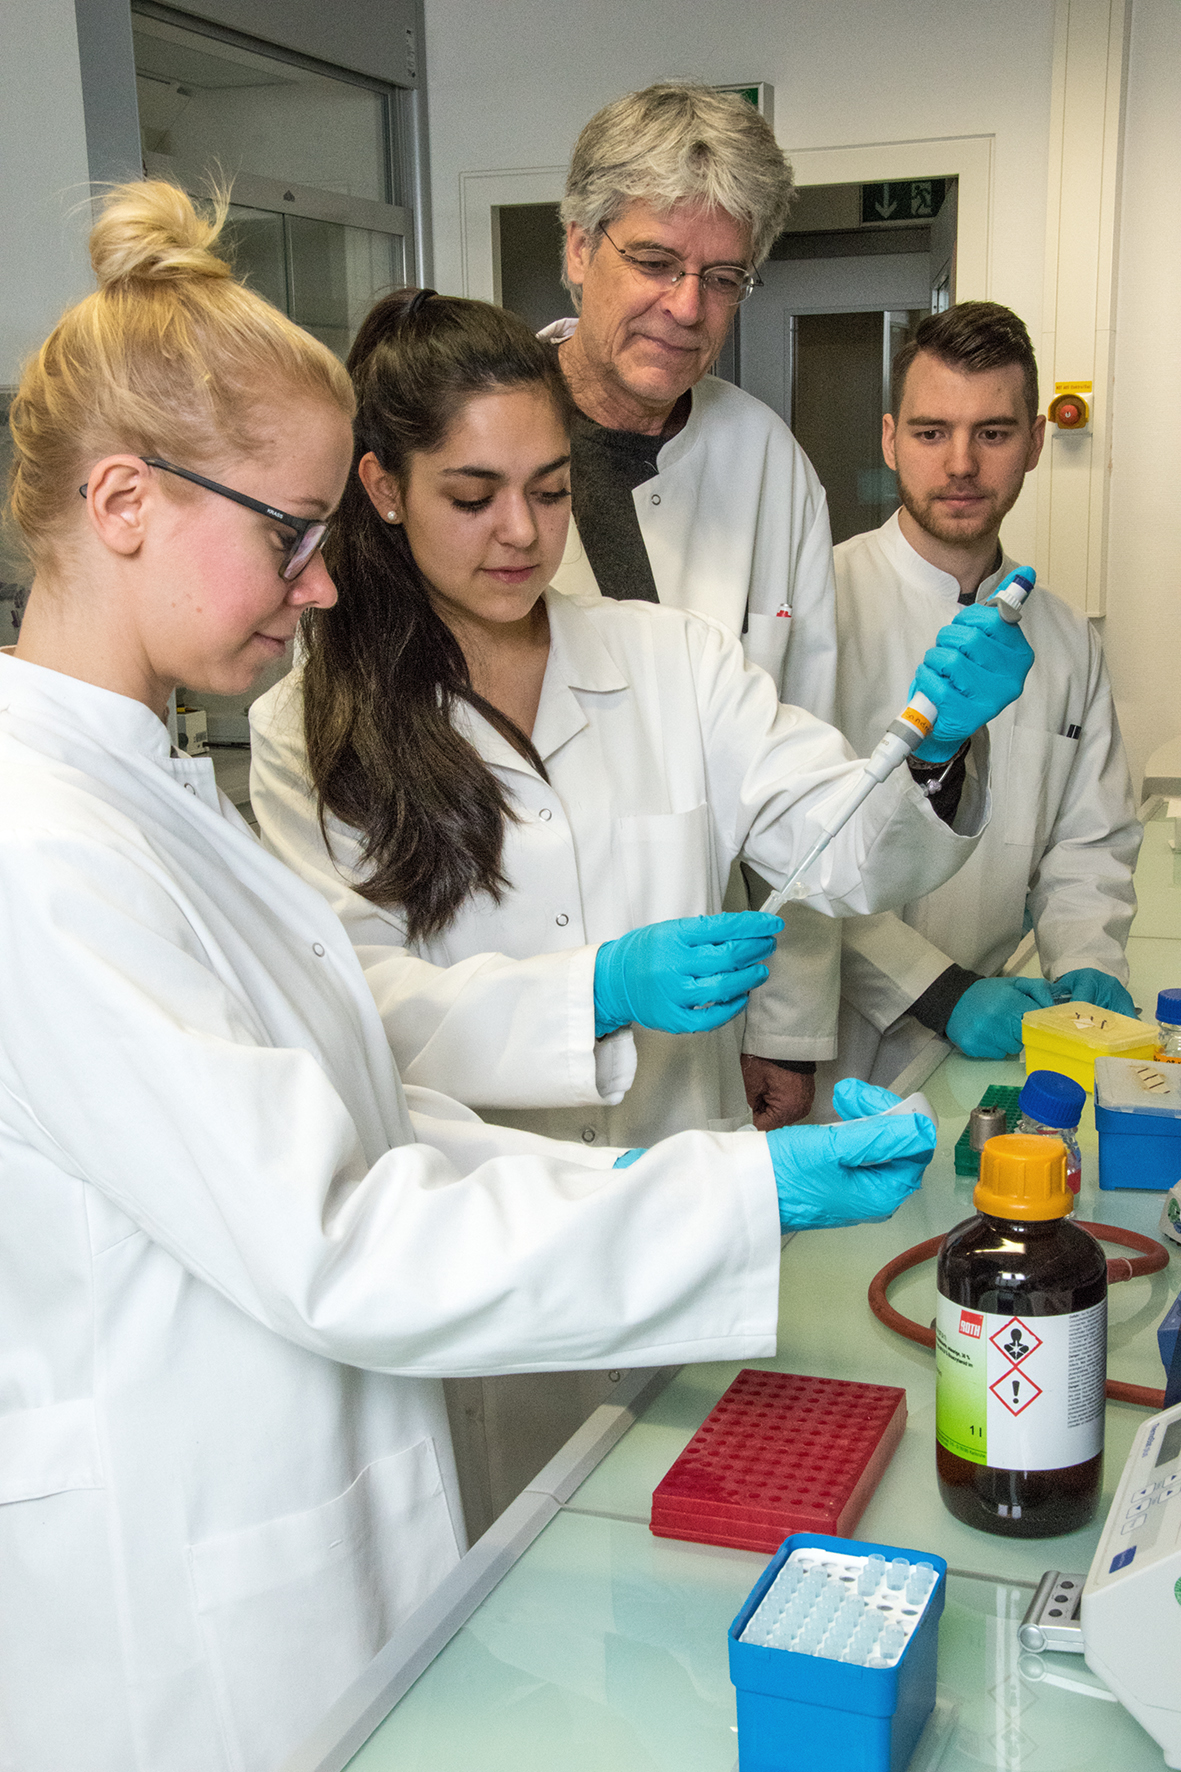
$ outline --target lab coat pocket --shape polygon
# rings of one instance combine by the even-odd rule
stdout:
[[[711,829],[709,807],[704,802],[687,812],[625,816],[617,820],[632,928],[663,919],[703,914],[720,908],[720,893],[711,863]]]
[[[0,1505],[41,1498],[69,1491],[103,1488],[104,1482],[93,1400],[86,1398],[0,1414]]]
[[[344,1493],[314,1508],[189,1546],[189,1556],[197,1607],[229,1757],[235,1772],[270,1772],[295,1747],[401,1623],[455,1564],[459,1555],[432,1440],[426,1439],[369,1465]]]
[[[1003,809],[998,805],[996,816],[1004,821],[1005,842],[1032,850],[1036,861],[1046,846],[1064,794],[1069,775],[1079,751],[1078,740],[1035,727],[1016,725],[1011,731]]]

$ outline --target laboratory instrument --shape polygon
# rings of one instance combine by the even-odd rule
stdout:
[[[952,1515],[976,1528],[1007,1536],[1038,1537],[1074,1530],[1088,1522],[1098,1504],[1102,1477],[1106,1351],[1107,1264],[1098,1241],[1068,1218],[1074,1199],[1066,1183],[1066,1149],[1059,1139],[1011,1133],[991,1140],[984,1149],[974,1200],[978,1215],[949,1231],[938,1259],[936,1333],[936,1461],[941,1498]]]
[[[1020,1115],[1018,1087],[990,1085],[985,1091],[978,1106],[971,1111],[968,1124],[957,1140],[954,1151],[954,1169],[957,1176],[978,1177],[980,1153],[986,1140],[982,1133],[986,1125],[989,1129],[987,1136],[995,1136],[1015,1131]],[[973,1143],[973,1124],[977,1127],[978,1145]]]
[[[1035,1654],[1051,1650],[1062,1652],[1083,1653],[1083,1644],[1080,1613],[1085,1578],[1083,1574],[1050,1570],[1045,1573],[1018,1629],[1018,1640],[1023,1648]]]
[[[1181,1182],[1170,1189],[1163,1203],[1159,1227],[1162,1236],[1175,1243],[1181,1244]]]
[[[1066,1181],[1071,1192],[1077,1196],[1080,1190],[1082,1161],[1077,1132],[1086,1099],[1086,1091],[1072,1079],[1052,1070],[1029,1072],[1019,1098],[1021,1114],[1016,1130],[1021,1134],[1055,1137],[1061,1140],[1067,1151]]]
[[[926,696],[915,692],[878,742],[846,799],[822,816],[820,836],[780,889],[770,894],[761,907],[764,912],[775,913],[794,895],[797,884],[876,786],[881,783],[934,732],[939,710]],[[1023,566],[1010,574],[986,601],[989,606],[995,606],[1006,623],[1020,623],[1022,607],[1035,585],[1035,569]]]
[[[1181,1064],[1181,989],[1173,987],[1161,990],[1158,994],[1156,1017],[1158,1024],[1158,1042],[1154,1055],[1157,1061]]]
[[[1156,1046],[1156,1028],[1130,1017],[1081,1001],[1070,1001],[1031,1011],[1022,1018],[1026,1071],[1052,1070],[1072,1078],[1090,1094],[1094,1086],[1094,1064],[1097,1057],[1113,1055],[1129,1058],[1153,1058]]]
[[[903,1772],[935,1703],[938,1623],[945,1601],[946,1563],[936,1555],[836,1536],[796,1533],[786,1540],[745,1601],[728,1632],[731,1679],[736,1689],[741,1772],[828,1772],[835,1767],[863,1772]]]
[[[655,1535],[750,1550],[772,1551],[791,1533],[804,1530],[852,1533],[904,1432],[907,1416],[905,1391],[901,1388],[791,1374],[743,1369],[653,1492],[650,1528]]]
[[[990,1138],[1003,1135],[1009,1131],[1008,1116],[1004,1108],[998,1105],[990,1106],[978,1105],[970,1111],[968,1127],[969,1149],[978,1156]]]
[[[1168,1189],[1181,1178],[1181,1066],[1114,1057],[1100,1057],[1095,1061],[1094,1112],[1099,1139],[1099,1184],[1101,1189]]]
[[[1142,1422],[1136,1434],[1084,1586],[1081,1615],[1086,1663],[1161,1747],[1167,1767],[1181,1768],[1181,1531],[1181,1408],[1179,1404]]]

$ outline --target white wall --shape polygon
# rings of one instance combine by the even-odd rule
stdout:
[[[38,346],[65,306],[92,287],[84,243],[90,210],[70,215],[90,194],[74,0],[11,0],[4,6],[4,47],[0,62],[0,162],[5,170],[0,185],[0,252],[4,268],[0,286],[0,386],[15,384],[24,358]]]
[[[580,125],[608,99],[666,76],[692,75],[718,84],[765,78],[775,86],[775,132],[787,149],[995,132],[997,142],[993,296],[1019,309],[1035,331],[1040,322],[1048,101],[1054,18],[1054,0],[847,0],[728,0],[597,0],[575,7],[562,0],[497,0],[495,7],[464,0],[426,0],[436,281],[446,291],[460,290],[458,176],[464,170],[564,165]]]
[[[1122,725],[1137,780],[1152,749],[1181,732],[1181,233],[1173,214],[1173,194],[1181,189],[1181,16],[1176,0],[1134,0],[1127,107],[1117,294],[1109,578],[1105,641]]]
[[[426,0],[436,284],[442,290],[460,290],[459,174],[468,171],[562,165],[581,124],[612,96],[663,77],[689,74],[718,84],[764,79],[775,85],[775,131],[786,149],[983,134],[995,137],[994,192],[988,295],[1020,312],[1035,339],[1041,334],[1054,0],[825,0],[593,0],[577,8],[561,0],[500,0],[492,7],[466,0]],[[1136,780],[1152,748],[1181,731],[1181,452],[1172,415],[1181,411],[1181,231],[1170,223],[1169,197],[1181,184],[1181,12],[1175,0],[1134,0],[1117,324],[1113,493],[1106,643]],[[1032,558],[1034,501],[1026,495],[1011,516],[1005,538]]]

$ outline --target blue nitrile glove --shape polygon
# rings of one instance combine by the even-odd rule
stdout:
[[[613,1165],[614,1170],[628,1167],[646,1153],[646,1147],[629,1149],[616,1159]]]
[[[906,1196],[917,1188],[936,1147],[936,1130],[927,1116],[915,1113],[887,1116],[883,1112],[901,1099],[889,1091],[844,1078],[833,1090],[834,1107],[847,1123],[819,1126],[793,1126],[766,1133],[778,1192],[781,1230],[835,1227],[889,1218]]]
[[[771,954],[783,923],[779,917],[753,911],[675,919],[643,926],[599,947],[594,970],[595,1038],[631,1023],[674,1034],[719,1028],[743,1010],[749,993],[767,979],[769,969],[761,963]]]
[[[962,608],[951,623],[940,629],[917,672],[912,687],[928,697],[939,709],[934,731],[913,753],[920,761],[949,761],[963,742],[1019,696],[1035,656],[1019,625],[1007,623],[996,608],[978,604]]]
[[[946,1024],[946,1036],[968,1057],[998,1060],[1018,1052],[1023,1042],[1022,1016],[1034,1009],[1049,1007],[1056,1001],[1055,988],[1043,979],[1031,977],[983,978],[970,985],[956,1004]]]
[[[1062,975],[1054,981],[1055,1001],[1081,1001],[1134,1018],[1137,1013],[1133,999],[1123,985],[1113,976],[1092,968],[1080,968]]]

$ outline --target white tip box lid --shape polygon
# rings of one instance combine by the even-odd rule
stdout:
[[[1142,1059],[1131,1059],[1115,1056],[1101,1056],[1095,1059],[1095,1105],[1108,1111],[1129,1112],[1181,1120],[1181,1065]]]

